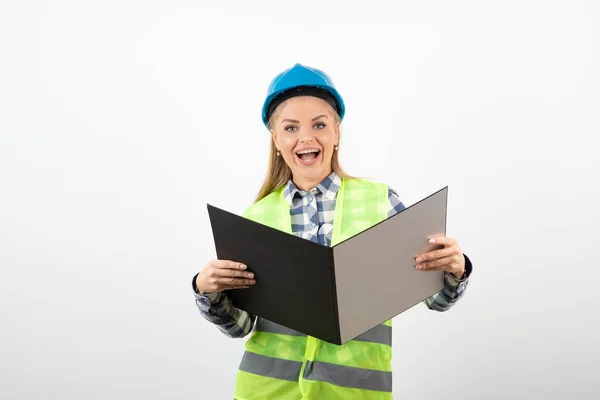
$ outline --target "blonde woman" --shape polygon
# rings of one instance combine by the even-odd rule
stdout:
[[[338,160],[340,145],[340,127],[345,111],[344,103],[329,76],[322,71],[297,64],[275,77],[269,86],[262,114],[263,122],[271,134],[271,151],[268,172],[255,203],[246,210],[244,217],[328,246],[360,232],[358,226],[371,226],[405,208],[394,190],[382,184],[351,177],[342,170]],[[267,399],[392,399],[391,346],[391,320],[341,346],[333,345],[247,313],[234,307],[222,291],[247,288],[255,283],[253,274],[246,270],[246,266],[235,260],[215,260],[208,263],[193,279],[196,302],[203,316],[229,337],[240,338],[251,334],[245,345],[246,349],[238,369],[234,397],[239,400]],[[444,248],[417,256],[414,267],[424,272],[445,270],[445,289],[423,301],[428,308],[438,311],[448,310],[463,296],[472,268],[470,261],[461,251],[456,241],[448,237],[435,237],[434,241]],[[281,212],[289,213],[291,217],[282,224]],[[357,293],[356,300],[360,302],[360,297],[376,295],[372,293]],[[354,222],[335,228],[339,220]]]

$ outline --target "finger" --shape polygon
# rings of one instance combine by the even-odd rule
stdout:
[[[444,236],[437,236],[435,237],[430,237],[428,241],[431,244],[437,244],[445,246],[451,246],[456,244],[456,240],[452,238]]]
[[[227,286],[222,289],[223,290],[233,290],[246,289],[250,287],[251,286]]]
[[[219,269],[215,270],[215,276],[219,278],[247,278],[251,279],[254,278],[254,273],[244,270],[228,269],[222,268],[224,269]]]
[[[256,284],[254,279],[234,278],[222,278],[218,280],[218,284],[222,285],[223,286],[247,286]]]
[[[447,257],[439,258],[438,259],[420,263],[416,265],[415,269],[422,271],[432,271],[447,270],[451,269],[454,258],[452,255]]]
[[[457,251],[455,247],[447,247],[445,248],[434,250],[420,255],[415,258],[416,263],[420,263],[424,261],[439,259],[452,256]]]
[[[214,260],[211,264],[214,268],[221,269],[246,270],[247,269],[246,265],[242,263],[229,260]]]

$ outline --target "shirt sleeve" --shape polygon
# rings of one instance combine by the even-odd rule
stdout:
[[[457,279],[453,274],[445,272],[444,279],[445,284],[443,289],[439,292],[434,294],[423,301],[423,302],[429,309],[443,312],[449,309],[463,296],[468,284],[468,278],[471,272],[472,268],[471,262],[467,256],[463,254],[465,258],[465,276],[461,279]]]
[[[444,288],[438,292],[422,301],[429,309],[437,311],[445,311],[449,309],[463,296],[468,284],[468,280],[472,270],[472,264],[469,258],[463,254],[465,258],[465,274],[462,279],[458,279],[451,273],[445,272],[444,277]],[[404,205],[400,200],[396,191],[389,187],[388,192],[389,203],[388,218],[405,209]]]
[[[223,334],[231,338],[243,338],[252,331],[256,317],[248,312],[236,308],[225,294],[221,292],[213,294],[198,294],[195,283],[197,274],[193,279],[192,286],[195,297],[196,304],[203,318],[214,324]]]
[[[388,214],[388,218],[405,209],[404,205],[399,198],[397,192],[395,192],[392,188],[388,188],[388,195],[389,203]]]

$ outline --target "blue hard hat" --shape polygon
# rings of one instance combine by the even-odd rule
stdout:
[[[336,89],[331,79],[327,74],[320,70],[304,66],[298,63],[277,75],[271,82],[267,91],[267,96],[264,102],[262,110],[262,119],[264,124],[268,127],[268,121],[275,108],[285,100],[291,97],[301,95],[307,95],[319,97],[329,102],[336,111],[341,119],[343,119],[345,111],[344,101]]]

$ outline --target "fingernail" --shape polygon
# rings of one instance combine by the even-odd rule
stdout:
[[[423,269],[423,266],[422,265],[418,265],[417,264],[416,269],[421,270]]]
[[[250,282],[251,284],[255,284],[256,283],[255,280],[251,280]]]
[[[436,241],[436,239],[434,238],[430,238],[429,241],[429,243],[435,243]]]
[[[419,256],[416,260],[417,262],[421,262],[422,260],[421,256],[420,258]]]
[[[249,278],[253,278],[254,276],[254,274],[253,273],[249,273],[248,276]]]
[[[242,264],[240,264],[240,269],[244,270],[248,267],[246,265]]]

